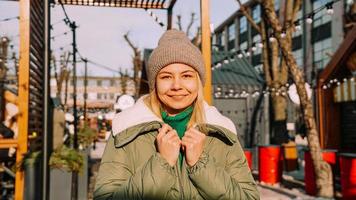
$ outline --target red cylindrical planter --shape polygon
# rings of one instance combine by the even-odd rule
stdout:
[[[244,149],[244,153],[248,163],[249,168],[252,170],[252,153],[250,149]]]
[[[304,174],[305,186],[305,190],[307,194],[312,195],[316,195],[317,192],[315,180],[316,178],[314,170],[314,166],[312,160],[311,155],[309,151],[305,151],[304,157],[305,163]],[[336,158],[336,150],[335,150],[325,149],[327,150],[322,150],[322,154],[323,160],[330,164],[333,170],[334,171],[336,164],[337,159]]]
[[[259,181],[261,182],[273,184],[278,183],[281,181],[282,173],[283,169],[282,168],[282,154],[280,146],[276,145],[271,145],[269,146],[259,146]]]
[[[346,153],[344,154],[340,154],[340,166],[341,176],[340,174],[341,182],[341,187],[343,199],[348,200],[355,200],[356,198],[356,154]]]

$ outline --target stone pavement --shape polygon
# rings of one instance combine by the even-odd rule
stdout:
[[[294,188],[290,189],[283,186],[273,186],[258,184],[258,188],[260,192],[260,199],[263,200],[312,200],[316,198],[312,196],[310,196],[305,194],[303,190],[296,188]]]

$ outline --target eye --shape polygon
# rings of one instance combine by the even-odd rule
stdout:
[[[168,75],[163,75],[159,77],[161,78],[159,79],[168,79],[172,77]]]
[[[183,74],[182,77],[185,78],[193,78],[193,75],[191,74]]]

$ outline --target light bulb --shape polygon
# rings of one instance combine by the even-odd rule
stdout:
[[[242,58],[243,56],[243,54],[239,53],[238,56],[238,58]]]
[[[256,45],[260,48],[263,48],[263,43],[259,43]]]
[[[283,32],[280,34],[281,38],[285,38],[286,37],[286,33],[284,32]]]
[[[277,39],[273,36],[272,35],[269,39],[270,42],[275,42],[276,40]]]
[[[306,20],[307,25],[308,24],[312,24],[313,21],[312,16],[309,16]]]
[[[332,15],[334,12],[335,11],[331,8],[328,8],[326,11],[326,12],[328,15]]]

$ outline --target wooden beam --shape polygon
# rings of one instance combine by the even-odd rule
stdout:
[[[20,15],[19,26],[20,37],[19,74],[18,81],[19,79],[18,96],[19,115],[18,118],[18,147],[16,153],[16,162],[19,163],[22,159],[24,154],[27,153],[28,137],[28,121],[29,99],[29,94],[30,54],[30,0],[20,0],[19,6],[20,10]],[[20,170],[16,170],[15,189],[15,199],[23,199],[24,195],[24,172]]]
[[[318,122],[319,128],[319,132],[320,142],[321,148],[325,148],[325,143],[324,138],[325,133],[324,130],[324,125],[325,121],[324,112],[325,104],[323,90],[322,88],[317,88],[316,91],[316,96],[318,104],[318,110],[317,108],[318,113],[318,117],[317,117],[319,124]]]
[[[0,149],[16,148],[18,144],[18,141],[15,139],[0,139]]]
[[[212,103],[211,84],[212,86],[211,75],[211,34],[210,27],[209,4],[209,0],[202,0],[200,1],[201,11],[201,19],[202,39],[202,45],[201,43],[202,52],[205,64],[206,72],[206,79],[204,89],[204,96],[207,103],[211,105]]]

